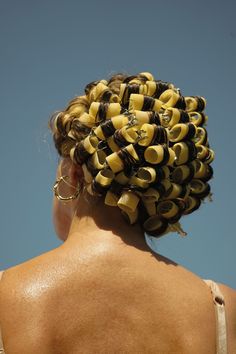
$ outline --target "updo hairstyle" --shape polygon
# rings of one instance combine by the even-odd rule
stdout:
[[[210,164],[214,158],[214,153],[209,144],[207,132],[205,126],[207,118],[204,112],[206,101],[202,96],[182,96],[180,90],[171,83],[155,79],[151,73],[143,72],[137,75],[129,76],[122,74],[113,75],[109,80],[100,80],[89,83],[85,88],[85,95],[76,97],[70,101],[65,110],[53,115],[50,121],[50,127],[53,133],[54,142],[59,155],[63,157],[70,157],[74,163],[82,166],[87,192],[91,195],[99,196],[104,199],[104,204],[121,209],[121,213],[130,224],[140,223],[145,231],[150,235],[158,237],[170,231],[176,231],[183,236],[187,234],[181,229],[179,221],[182,216],[189,214],[199,208],[203,200],[210,195],[210,186],[208,182],[213,177],[213,170]]]

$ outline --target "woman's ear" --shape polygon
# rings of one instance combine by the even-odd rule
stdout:
[[[71,162],[70,167],[69,177],[72,184],[73,185],[78,185],[78,183],[82,184],[84,176],[82,168],[80,165],[73,163],[75,162],[69,161]]]
[[[84,176],[82,168],[80,165],[76,164],[69,158],[63,158],[61,161],[59,168],[59,175],[62,176],[67,176],[69,177],[68,182],[72,185],[76,187],[78,184],[79,183],[83,183],[83,180]]]

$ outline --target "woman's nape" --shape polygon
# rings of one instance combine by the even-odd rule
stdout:
[[[121,245],[122,244],[130,245],[150,252],[150,248],[146,244],[142,229],[139,224],[129,225],[123,217],[118,209],[104,204],[103,199],[90,196],[86,191],[84,187],[84,175],[81,166],[75,164],[68,158],[63,158],[59,164],[57,171],[57,180],[62,176],[68,176],[68,183],[64,182],[60,183],[60,193],[63,195],[72,195],[79,186],[80,193],[77,199],[67,202],[63,202],[54,195],[53,200],[53,219],[55,230],[59,238],[66,243],[80,244],[86,236],[86,242],[93,244],[96,243],[106,243],[110,245],[114,243]]]

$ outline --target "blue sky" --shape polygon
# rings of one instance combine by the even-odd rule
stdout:
[[[0,208],[1,214],[0,233],[1,237],[0,260],[0,269],[5,269],[60,245],[54,231],[51,219],[52,186],[54,182],[57,158],[47,127],[47,122],[51,113],[64,108],[68,101],[75,96],[83,93],[84,86],[91,81],[108,77],[111,73],[123,71],[131,74],[146,71],[152,72],[156,79],[173,82],[186,95],[202,95],[207,99],[208,131],[211,145],[217,155],[214,164],[214,178],[211,182],[213,193],[213,202],[204,204],[199,211],[183,219],[183,226],[189,235],[183,239],[173,233],[156,241],[155,248],[161,253],[186,267],[203,278],[210,278],[236,288],[235,263],[236,236],[235,227],[235,179],[236,171],[234,162],[236,119],[235,115],[236,43],[235,13],[236,3],[232,1],[180,1],[165,2],[156,0],[136,1],[96,1],[54,0],[28,1],[6,0],[0,2],[0,36],[1,54],[0,59],[1,137],[0,141],[1,155],[1,199]]]

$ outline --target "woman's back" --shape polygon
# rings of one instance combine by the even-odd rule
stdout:
[[[66,245],[7,271],[3,278],[3,292],[8,295],[4,297],[2,324],[5,347],[9,354],[17,352],[32,353],[68,353],[72,354],[81,353],[147,353],[216,354],[216,321],[212,295],[207,285],[199,277],[164,257],[129,246],[116,246],[107,244],[82,247],[79,251]],[[228,344],[228,354],[236,353],[236,292],[225,286],[220,286],[225,297]],[[7,348],[7,343],[16,348]]]

